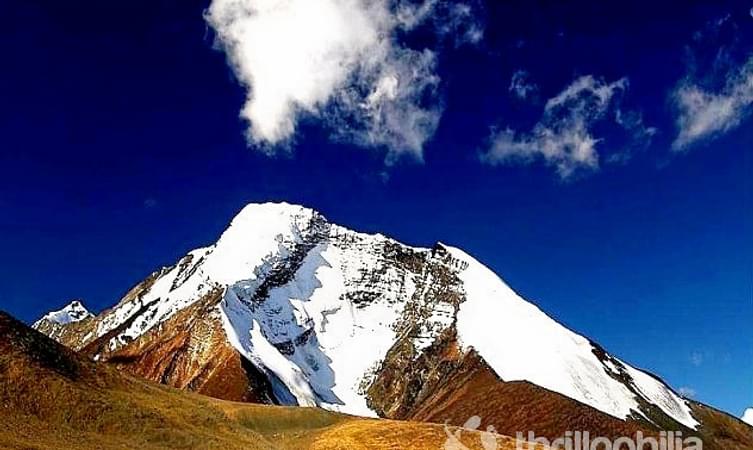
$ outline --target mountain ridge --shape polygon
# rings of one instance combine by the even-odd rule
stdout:
[[[513,291],[497,275],[463,251],[440,243],[429,249],[405,245],[384,236],[359,233],[331,223],[315,211],[294,204],[250,204],[237,215],[215,244],[193,250],[171,267],[162,268],[131,290],[117,305],[85,323],[86,330],[59,340],[100,360],[110,361],[142,376],[178,387],[228,399],[317,406],[358,415],[401,418],[426,396],[437,379],[448,376],[445,370],[474,350],[497,379],[507,382],[526,381],[595,409],[615,419],[631,421],[651,429],[667,428],[694,431],[700,426],[689,404],[657,377],[627,365],[590,340],[567,329]],[[218,392],[220,380],[235,379],[233,392]],[[390,372],[414,373],[408,384],[390,377]],[[431,355],[454,348],[454,360]]]

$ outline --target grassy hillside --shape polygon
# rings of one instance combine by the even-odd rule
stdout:
[[[445,430],[444,426],[412,422],[360,419],[312,408],[290,408],[226,402],[176,390],[126,376],[107,366],[94,363],[31,329],[0,311],[0,449],[99,449],[245,449],[441,449],[447,438],[446,430],[454,434],[458,429]],[[460,434],[461,441],[469,448],[482,449],[480,434],[464,430]],[[512,439],[499,437],[500,450],[515,448]]]

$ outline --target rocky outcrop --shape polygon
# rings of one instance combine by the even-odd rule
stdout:
[[[128,372],[156,382],[226,400],[260,403],[275,403],[269,384],[265,376],[249,362],[242,358],[228,342],[216,306],[222,294],[219,288],[166,321],[158,329],[153,329],[114,351],[106,351],[107,347],[99,344],[108,340],[106,336],[89,344],[82,350],[102,360],[109,362]]]

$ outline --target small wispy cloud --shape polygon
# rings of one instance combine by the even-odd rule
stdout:
[[[247,88],[248,94],[241,115],[249,124],[247,134],[249,143],[270,155],[289,151],[299,120],[313,118],[330,127],[336,139],[346,139],[361,145],[386,148],[388,163],[405,154],[421,160],[425,143],[433,136],[442,112],[442,103],[438,90],[440,79],[436,72],[437,52],[430,48],[414,49],[403,44],[399,37],[422,25],[431,26],[439,40],[453,38],[458,43],[479,41],[483,33],[470,6],[435,0],[419,2],[402,0],[213,0],[206,13],[206,20],[215,29],[219,45],[223,48],[238,79]]]
[[[678,133],[671,147],[676,151],[685,151],[692,145],[700,141],[712,139],[737,127],[750,115],[753,108],[753,57],[750,57],[741,67],[731,70],[726,74],[723,86],[716,90],[710,90],[703,87],[691,79],[687,79],[680,83],[673,93],[672,98],[677,112],[676,121]]]
[[[682,397],[689,398],[694,398],[697,394],[696,390],[690,387],[684,386],[679,388],[678,392]]]
[[[511,81],[508,90],[513,96],[521,100],[527,100],[537,93],[538,87],[531,79],[530,74],[526,71],[521,69],[514,72],[511,78]]]
[[[692,365],[698,367],[702,365],[704,361],[704,355],[700,352],[692,352],[690,356],[690,361]]]
[[[479,14],[481,7],[478,0],[468,0],[464,2],[450,2],[443,0],[426,0],[421,3],[398,3],[396,11],[398,19],[405,27],[409,29],[426,22],[431,22],[436,33],[443,39],[448,39],[456,48],[467,44],[476,45],[482,40],[484,33],[484,27]]]
[[[709,20],[703,27],[695,32],[692,40],[686,48],[686,73],[670,93],[669,98],[674,109],[677,134],[671,148],[677,152],[687,151],[695,145],[712,140],[736,128],[749,117],[753,108],[753,55],[746,46],[741,45],[740,36],[740,26],[732,15],[728,14],[721,17]],[[746,22],[745,27],[751,26]]]
[[[152,197],[147,197],[143,202],[143,206],[147,209],[151,209],[155,208],[158,204],[158,203],[156,199]]]
[[[446,37],[450,37],[456,47],[468,44],[476,45],[482,41],[484,34],[484,25],[479,17],[478,11],[480,8],[477,3],[446,2],[444,7],[448,8],[447,13],[435,15],[436,25],[438,32]]]
[[[607,162],[613,163],[626,162],[635,152],[644,150],[650,146],[658,131],[657,127],[647,126],[644,121],[643,116],[639,111],[631,110],[625,111],[619,108],[615,110],[614,118],[616,123],[625,130],[630,138],[626,147],[619,151],[616,151],[607,157]]]
[[[566,179],[581,171],[594,171],[600,167],[600,156],[598,146],[603,139],[595,135],[594,126],[609,118],[617,125],[629,132],[631,139],[640,140],[650,139],[655,130],[646,128],[639,113],[626,114],[620,110],[620,99],[628,87],[628,80],[624,78],[610,83],[590,75],[577,78],[558,94],[547,101],[540,119],[529,132],[519,132],[509,128],[495,129],[489,139],[489,146],[481,155],[481,161],[492,165],[509,164],[527,164],[539,160],[550,166],[554,167],[561,178]]]

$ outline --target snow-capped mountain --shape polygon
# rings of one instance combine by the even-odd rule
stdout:
[[[78,300],[74,300],[63,308],[59,310],[50,312],[34,324],[34,328],[41,325],[43,321],[46,321],[60,325],[65,325],[83,320],[94,316],[83,306],[83,304]]]
[[[689,404],[659,379],[611,355],[586,338],[566,328],[514,292],[495,273],[461,250],[440,243],[432,248],[413,248],[384,236],[359,233],[331,223],[315,211],[300,206],[270,203],[249,205],[240,212],[215,244],[191,251],[173,266],[161,269],[131,290],[117,305],[93,318],[79,305],[46,316],[34,326],[75,349],[116,364],[148,378],[222,398],[321,407],[358,415],[405,418],[461,367],[467,355],[472,354],[503,383],[525,381],[621,420],[626,419],[648,427],[673,426],[694,430],[700,425]],[[48,333],[41,324],[50,322],[75,331]]]
[[[744,413],[741,419],[744,422],[752,426],[753,426],[753,408],[747,408]]]
[[[71,329],[70,325],[91,319],[95,316],[89,312],[79,300],[74,300],[60,310],[50,312],[34,323],[32,327],[55,339],[60,340],[66,331]]]

